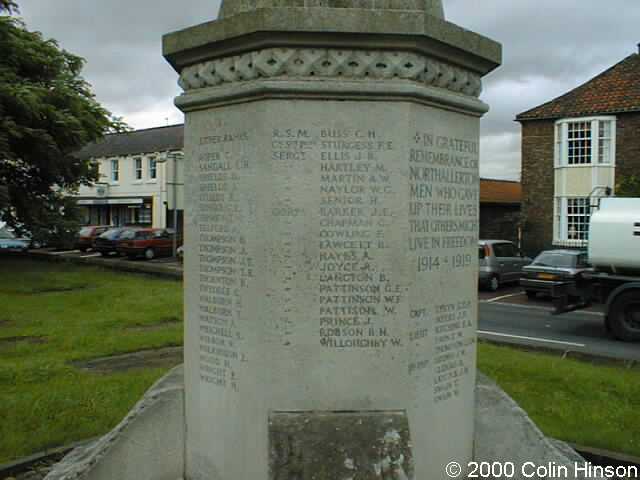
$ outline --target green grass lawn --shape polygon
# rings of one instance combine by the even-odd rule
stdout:
[[[164,369],[140,369],[110,374],[89,373],[72,366],[69,362],[146,349],[182,344],[182,286],[180,282],[60,263],[49,263],[13,257],[0,257],[0,419],[0,463],[30,454],[48,447],[58,446],[105,433],[119,422],[148,387],[164,373]],[[640,370],[562,359],[558,356],[527,352],[486,344],[479,344],[479,367],[495,380],[524,408],[547,435],[581,444],[640,456]],[[30,342],[7,342],[8,337],[38,336]],[[139,328],[144,325],[158,325],[152,329]]]
[[[180,282],[121,273],[83,266],[35,261],[22,258],[0,257],[0,386],[0,463],[53,446],[57,446],[104,433],[117,424],[151,384],[164,373],[163,369],[139,369],[106,375],[86,372],[71,366],[69,362],[144,349],[182,344],[182,287]],[[30,341],[6,341],[9,337],[39,337]],[[136,326],[162,324],[162,328],[144,329]]]
[[[506,347],[480,343],[478,365],[481,370],[496,381],[530,416],[546,435],[581,445],[625,453],[640,457],[640,367],[628,368],[621,366],[608,366],[570,359],[563,359],[557,355],[526,352]]]

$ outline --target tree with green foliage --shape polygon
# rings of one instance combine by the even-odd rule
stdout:
[[[634,175],[622,177],[616,184],[615,196],[620,197],[640,197],[640,177]]]
[[[107,133],[123,130],[127,127],[97,102],[89,84],[80,75],[85,60],[60,48],[55,40],[45,40],[39,32],[28,31],[24,23],[12,15],[18,11],[14,0],[0,0],[0,100],[0,220],[5,221],[19,233],[30,232],[35,239],[46,240],[49,235],[58,236],[77,225],[77,208],[73,208],[70,196],[83,184],[90,184],[97,179],[97,170],[89,160],[82,160],[73,154],[90,142],[94,142]]]
[[[0,0],[0,11],[7,11],[8,13],[12,13],[13,11],[17,11],[17,5],[14,1],[10,0]]]

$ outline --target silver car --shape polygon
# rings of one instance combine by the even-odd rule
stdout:
[[[582,274],[593,270],[589,264],[586,250],[571,250],[559,249],[545,251],[538,255],[532,263],[523,269],[520,285],[524,288],[528,298],[535,298],[538,292],[547,295],[552,295],[554,286],[563,283],[568,284],[568,295],[580,298],[580,292],[575,283],[580,281]]]
[[[518,248],[513,242],[501,240],[479,240],[479,281],[480,285],[494,292],[504,283],[518,282],[521,276],[522,268],[531,263],[531,259],[522,255]]]

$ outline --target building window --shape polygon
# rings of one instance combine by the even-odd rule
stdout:
[[[598,164],[609,164],[613,163],[612,160],[611,148],[612,142],[612,121],[603,121],[599,122],[598,137]]]
[[[558,121],[556,125],[554,154],[556,167],[584,165],[610,165],[614,163],[615,152],[614,154],[615,118],[611,117],[598,117],[592,118],[564,120]]]
[[[153,158],[149,158],[148,170],[149,174],[149,179],[153,180],[157,179],[157,164],[156,159],[152,157]]]
[[[152,224],[152,211],[149,205],[145,205],[142,207],[137,209],[136,214],[137,212],[136,224]]]
[[[577,197],[573,198],[557,198],[555,207],[554,217],[555,243],[559,245],[570,246],[584,246],[587,244],[591,211],[590,201],[589,197]]]
[[[135,158],[134,161],[134,171],[135,169],[134,176],[135,180],[142,180],[143,176],[142,159],[140,158]]]
[[[118,182],[119,180],[119,160],[111,160],[111,181],[114,182]]]
[[[590,218],[590,207],[589,198],[567,198],[567,239],[585,241],[588,239],[588,230]]]
[[[591,155],[592,151],[591,146],[591,122],[573,122],[568,124],[568,137],[567,141],[568,147],[568,164],[570,165],[591,163]]]

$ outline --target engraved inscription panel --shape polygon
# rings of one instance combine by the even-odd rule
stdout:
[[[476,117],[400,102],[296,101],[268,101],[228,106],[212,112],[194,112],[189,115],[186,256],[186,394],[188,475],[195,480],[209,478],[209,471],[225,472],[224,478],[262,478],[271,463],[272,478],[305,478],[303,465],[309,465],[298,440],[266,422],[274,412],[405,412],[415,456],[402,467],[407,477],[440,479],[451,457],[470,461],[472,453],[477,304],[478,176],[478,122]],[[375,463],[336,444],[336,457],[324,461],[338,478],[367,478],[374,470],[354,472],[350,466]],[[285,422],[291,428],[308,417],[291,414]],[[402,441],[409,440],[397,426]]]
[[[239,225],[255,214],[245,207],[251,202],[251,195],[243,191],[243,201],[240,201],[240,181],[243,170],[249,169],[249,160],[233,154],[235,148],[250,141],[250,132],[241,130],[224,128],[214,134],[198,137],[198,154],[195,159],[198,176],[197,201],[196,205],[199,300],[198,306],[200,379],[204,382],[222,388],[238,391],[237,372],[238,362],[246,361],[246,353],[238,324],[246,320],[242,314],[242,292],[247,289],[249,279],[253,278],[253,259],[246,249],[246,238]]]

